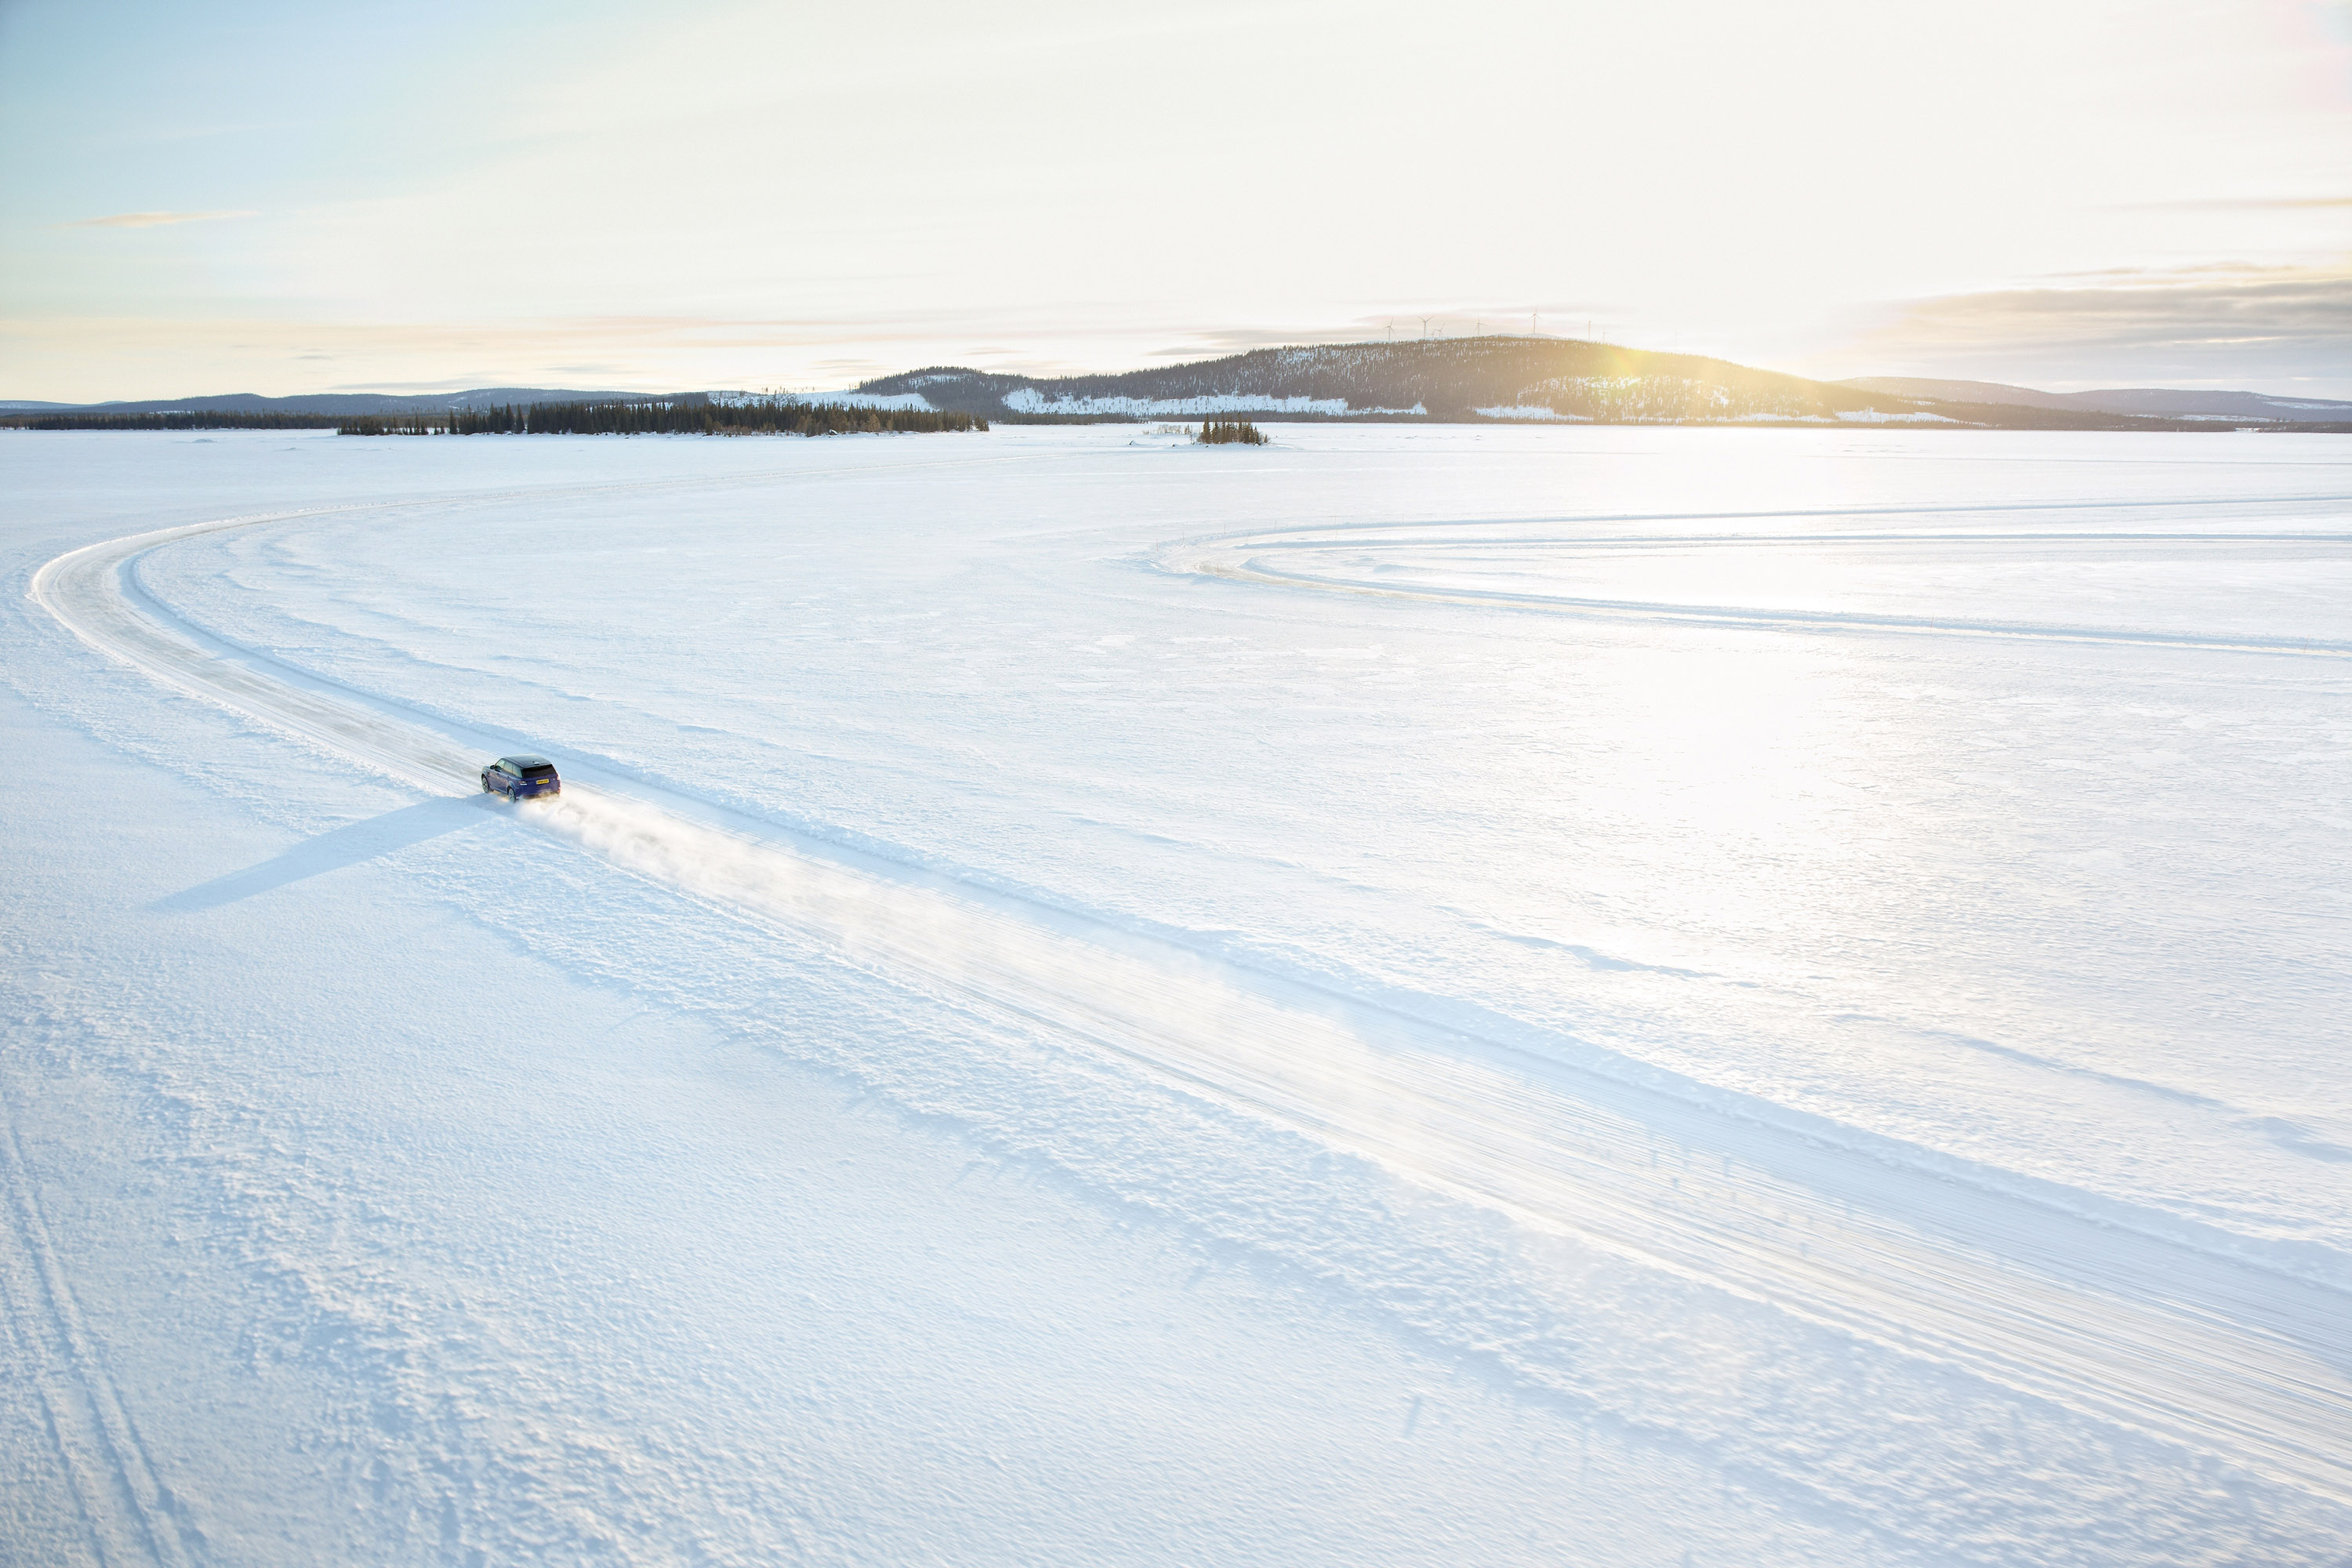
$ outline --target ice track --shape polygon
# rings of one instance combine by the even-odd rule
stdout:
[[[782,922],[827,941],[845,959],[1129,1060],[1160,1079],[1374,1159],[1401,1174],[1875,1342],[2198,1448],[2336,1501],[2352,1501],[2352,1291],[2344,1280],[2233,1251],[2230,1239],[1936,1170],[1896,1148],[1787,1116],[1643,1088],[1373,1004],[1256,973],[1155,938],[796,836],[561,752],[567,793],[519,809],[519,820],[757,921]],[[29,595],[88,643],[163,681],[427,790],[472,793],[479,762],[514,741],[476,734],[212,639],[145,595],[131,568],[142,554],[200,532],[441,500],[257,515],[132,536],[60,555],[34,574]],[[1191,548],[1185,565],[1274,583],[1238,543],[1223,554]]]
[[[1710,533],[1551,536],[1487,529],[1433,529],[1425,524],[1329,527],[1192,541],[1162,550],[1156,563],[1161,570],[1280,587],[1610,619],[1674,622],[1702,626],[1826,633],[1904,634],[2035,642],[2139,647],[2352,659],[2352,643],[2321,638],[2206,633],[1591,597],[1478,587],[1458,582],[1384,579],[1380,574],[1412,570],[1433,545],[1505,545],[1525,556],[1563,560],[1600,552],[1807,547],[2027,545],[2059,549],[2158,544],[2172,550],[2266,548],[2340,562],[2352,536],[2319,531],[2198,533],[2067,530],[2031,532],[1854,531],[1799,533]],[[2139,501],[2130,510],[2160,513],[2161,507]],[[2094,509],[2072,504],[2050,509],[2073,514]],[[2351,499],[2297,497],[2290,504]],[[1706,520],[1662,518],[1640,520],[1658,523]],[[1856,515],[1879,518],[1895,514],[1875,510]],[[1978,515],[2005,508],[1969,509]]]

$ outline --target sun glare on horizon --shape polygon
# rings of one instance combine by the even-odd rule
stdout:
[[[627,388],[835,386],[935,363],[1034,374],[1120,370],[1270,343],[1527,330],[1710,354],[1812,375],[1944,375],[2069,386],[2182,384],[2352,395],[2344,315],[2352,262],[2352,8],[2337,4],[1757,7],[1715,0],[1661,5],[1498,5],[1436,15],[1408,6],[893,8],[887,17],[745,4],[325,11],[278,5],[92,7],[30,1],[0,9],[0,126],[16,154],[0,174],[7,396],[57,399],[565,384]]]

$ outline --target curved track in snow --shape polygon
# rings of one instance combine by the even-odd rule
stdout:
[[[2202,549],[2261,546],[2305,549],[2341,562],[2352,549],[2352,535],[2317,531],[2207,533],[2083,531],[2011,532],[1865,531],[1536,536],[1479,533],[1475,527],[1448,533],[1424,526],[1373,525],[1245,534],[1189,542],[1160,552],[1161,569],[1277,587],[1543,612],[1591,618],[1665,621],[1700,626],[1810,632],[1925,635],[2030,642],[2142,647],[2352,659],[2352,640],[2187,632],[1745,605],[1607,598],[1477,587],[1465,584],[1383,580],[1366,573],[1365,563],[1387,555],[1406,560],[1371,565],[1372,573],[1410,568],[1411,554],[1432,549],[1490,546],[1522,552],[1554,552],[1565,558],[1601,552],[1888,545],[2072,547],[2151,544]],[[2294,498],[2298,502],[2337,498]]]
[[[1377,1160],[1401,1174],[1872,1341],[2193,1447],[2332,1500],[2352,1501],[2352,1289],[2343,1279],[2305,1277],[2255,1243],[1983,1173],[1956,1174],[1899,1146],[1774,1110],[1645,1089],[1353,998],[1255,972],[1150,937],[804,837],[566,755],[567,793],[518,808],[520,820],[750,918],[818,934],[846,959],[1131,1060],[1160,1078]],[[429,791],[471,793],[481,758],[513,744],[310,675],[197,630],[141,590],[132,569],[141,555],[195,534],[342,512],[453,504],[440,500],[262,514],[131,536],[67,552],[36,573],[29,595],[88,644],[166,683]]]

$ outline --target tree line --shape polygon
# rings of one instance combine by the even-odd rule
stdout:
[[[986,419],[967,414],[766,400],[723,405],[695,398],[488,405],[423,413],[347,416],[333,424],[344,435],[607,434],[816,435],[845,433],[920,433],[988,430]]]
[[[317,429],[340,427],[343,418],[331,415],[275,412],[173,411],[169,412],[110,414],[82,413],[8,416],[0,418],[0,425],[36,430],[121,430],[179,431],[207,429]]]
[[[1204,419],[1200,434],[1195,438],[1197,443],[1205,444],[1238,443],[1255,445],[1267,444],[1268,437],[1247,420],[1221,420]]]

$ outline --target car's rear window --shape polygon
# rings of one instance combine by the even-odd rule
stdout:
[[[537,781],[555,777],[556,769],[549,763],[522,768],[522,776],[528,781]]]

